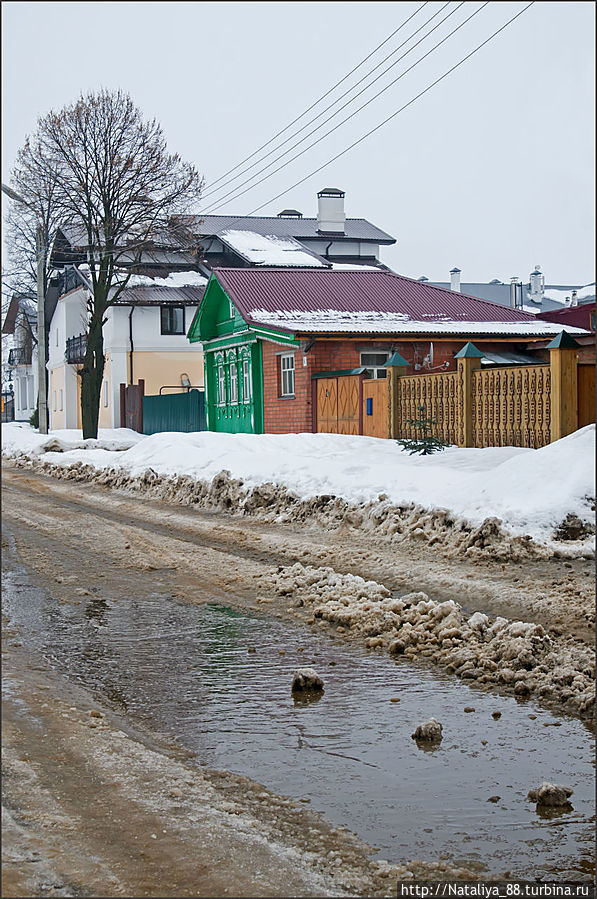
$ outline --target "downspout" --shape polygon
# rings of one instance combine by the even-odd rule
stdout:
[[[329,249],[331,246],[333,242],[333,241],[334,240],[330,241],[326,248],[325,252],[324,257],[325,258],[329,260]]]
[[[133,360],[134,348],[133,335],[132,318],[134,310],[134,305],[132,305],[129,315],[129,330],[130,350],[129,355],[130,375],[129,379],[131,386],[133,383]]]

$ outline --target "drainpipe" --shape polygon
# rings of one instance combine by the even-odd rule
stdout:
[[[334,241],[330,241],[326,248],[325,252],[324,257],[325,258],[329,260],[329,249],[331,246],[333,242]]]
[[[133,335],[132,318],[135,306],[131,306],[131,309],[129,315],[129,330],[130,350],[129,354],[130,364],[130,384],[133,385],[133,358],[134,348]]]

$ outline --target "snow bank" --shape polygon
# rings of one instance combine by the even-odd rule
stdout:
[[[112,485],[126,486],[124,480],[149,487],[147,476],[168,481],[166,493],[178,492],[174,501],[184,502],[184,490],[194,495],[188,502],[202,502],[207,495],[219,507],[283,519],[290,509],[293,518],[324,513],[330,521],[373,530],[392,539],[399,535],[432,540],[435,534],[461,532],[464,521],[473,529],[485,529],[475,542],[481,548],[498,533],[553,546],[554,534],[565,520],[576,522],[574,541],[580,552],[594,548],[593,508],[595,492],[595,425],[591,425],[539,450],[510,447],[467,449],[453,447],[431,456],[410,456],[394,440],[327,434],[248,435],[206,432],[156,434],[146,437],[127,430],[101,431],[97,441],[83,441],[77,431],[56,431],[44,438],[30,427],[11,424],[3,428],[3,454],[19,458],[40,458],[54,466],[90,465],[97,471],[112,472]],[[196,482],[207,486],[198,496]]]
[[[478,611],[468,616],[459,604],[451,600],[439,602],[420,592],[395,597],[381,584],[350,574],[341,574],[329,567],[311,567],[296,563],[264,577],[265,586],[273,588],[278,595],[292,597],[295,605],[305,607],[312,616],[308,621],[324,620],[364,640],[366,646],[409,658],[424,657],[435,661],[449,672],[482,686],[498,687],[522,697],[536,696],[547,704],[564,707],[577,714],[591,715],[595,707],[594,651],[575,639],[548,635],[541,625],[498,617],[492,619]]]
[[[51,452],[64,453],[68,454],[68,465],[72,460],[71,453],[78,449],[88,451],[97,449],[114,452],[124,452],[145,438],[136,432],[126,428],[114,429],[99,429],[97,439],[90,438],[83,440],[81,431],[72,429],[62,429],[53,431],[47,435],[40,434],[28,424],[12,422],[3,424],[2,429],[2,454],[8,458],[15,458],[21,456],[39,456]],[[85,456],[86,462],[90,459]]]

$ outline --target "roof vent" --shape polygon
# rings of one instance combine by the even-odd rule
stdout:
[[[418,278],[418,281],[422,282],[426,282],[429,280],[427,276],[420,276],[422,277]]]
[[[285,209],[278,213],[278,218],[287,218],[302,219],[303,216],[302,213],[294,209]]]
[[[489,282],[489,283],[493,285],[499,285],[503,283],[503,282],[496,278]]]

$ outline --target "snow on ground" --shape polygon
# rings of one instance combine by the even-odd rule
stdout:
[[[97,440],[82,441],[79,431],[56,431],[44,437],[28,425],[4,424],[2,431],[2,453],[7,456],[42,457],[55,465],[66,466],[81,462],[99,469],[115,468],[135,478],[150,468],[160,476],[184,475],[208,482],[224,469],[249,488],[268,482],[284,486],[304,500],[319,495],[336,495],[356,504],[377,500],[380,494],[396,505],[414,503],[427,508],[445,508],[477,525],[489,517],[498,517],[513,534],[528,535],[541,542],[550,541],[554,530],[571,512],[585,522],[594,520],[589,502],[595,495],[595,425],[591,425],[539,450],[514,447],[500,447],[479,449],[451,447],[441,453],[425,456],[407,454],[395,441],[366,437],[325,434],[250,435],[207,432],[142,435],[126,429],[100,430]]]

